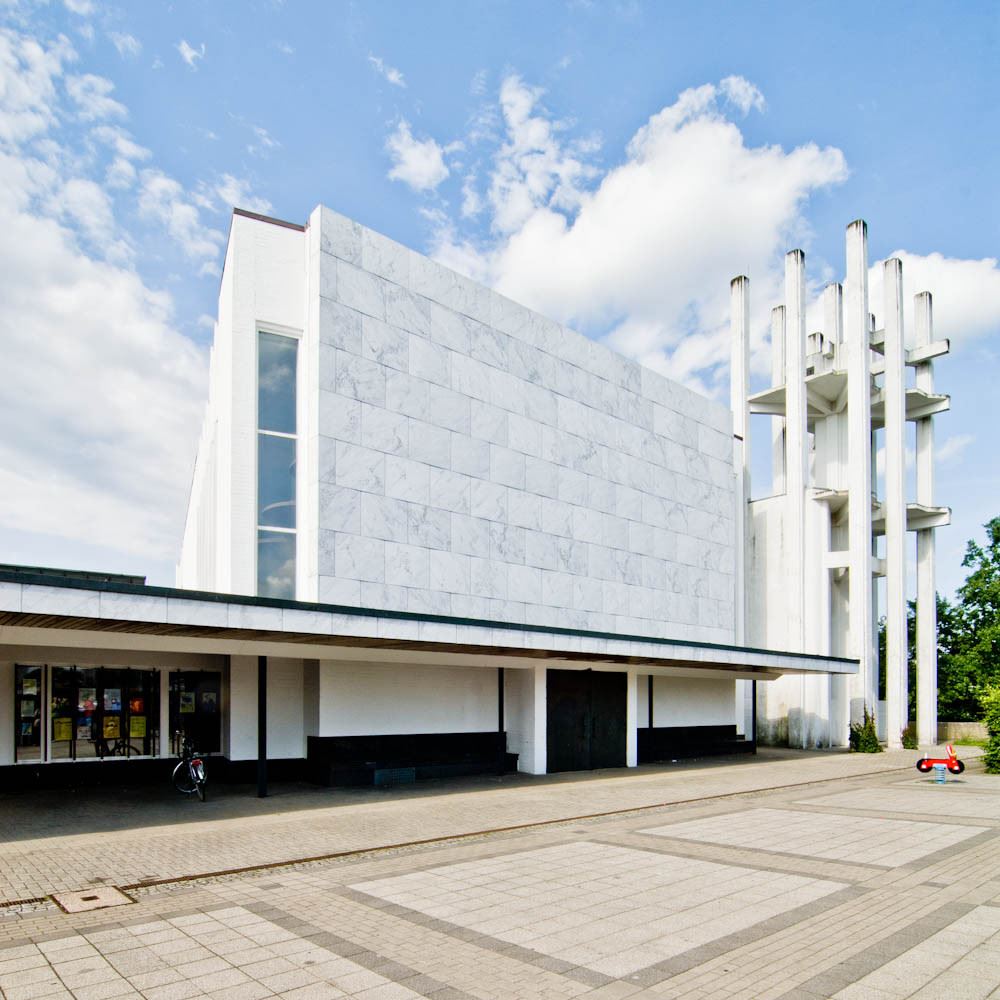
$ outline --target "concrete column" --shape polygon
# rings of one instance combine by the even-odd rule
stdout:
[[[547,681],[546,666],[536,664],[532,669],[532,690],[530,703],[531,721],[533,732],[530,750],[531,760],[524,766],[519,766],[519,770],[538,775],[547,773]]]
[[[10,662],[0,662],[0,694],[0,709],[0,766],[15,764],[15,709],[14,705],[15,677],[14,664]],[[47,711],[43,700],[44,688],[39,693],[39,704],[41,708],[41,733],[47,728]]]
[[[746,641],[747,599],[746,585],[747,569],[749,563],[749,504],[751,497],[750,469],[749,354],[749,278],[740,275],[731,282],[731,327],[732,357],[730,383],[731,409],[733,413],[733,455],[735,486],[735,510],[734,641],[742,646]],[[736,681],[736,708],[739,731],[745,733],[747,725],[747,681]]]
[[[772,375],[771,382],[772,386],[784,385],[786,379],[785,364],[785,346],[786,330],[784,305],[772,309],[770,330],[771,344]],[[784,418],[774,418],[771,423],[772,429],[772,495],[778,495],[785,492],[785,470],[786,466],[785,445],[785,431],[786,423]]]
[[[906,533],[905,458],[905,386],[903,312],[902,262],[894,258],[884,263],[885,329],[884,355],[885,455],[885,549],[887,586],[886,627],[886,735],[889,748],[901,747],[901,733],[908,721],[907,682]]]
[[[846,264],[847,280],[844,292],[844,336],[847,359],[848,384],[849,608],[849,655],[860,660],[859,673],[851,681],[851,720],[860,722],[865,706],[875,712],[877,695],[877,670],[873,664],[874,641],[872,628],[873,600],[872,562],[871,389],[869,333],[867,231],[865,222],[858,219],[847,228]]]
[[[172,739],[173,735],[170,731],[169,696],[170,686],[170,670],[162,667],[159,672],[160,699],[159,712],[160,737],[159,744],[159,756],[164,757],[170,756],[172,752]],[[228,746],[224,745],[222,750],[228,754]]]
[[[916,623],[917,697],[917,733],[920,744],[937,743],[937,633],[935,567],[935,533],[933,529],[917,531],[917,600]],[[931,507],[934,503],[934,441],[933,418],[928,417],[916,422],[916,502]],[[929,345],[933,339],[932,300],[930,293],[924,292],[915,296],[915,342],[917,347]],[[916,388],[933,393],[933,362],[927,361],[916,366]]]
[[[636,670],[628,670],[627,675],[626,708],[626,767],[636,767],[638,762],[637,739],[637,729],[639,724],[638,713],[638,675]]]
[[[808,481],[808,447],[805,372],[805,314],[804,253],[799,249],[785,255],[786,355],[786,482],[785,527],[787,566],[787,604],[789,648],[804,652],[804,603],[805,491]]]

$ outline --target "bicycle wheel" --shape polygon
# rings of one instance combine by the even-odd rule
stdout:
[[[198,796],[201,802],[206,801],[207,792],[206,789],[206,782],[203,780],[196,780],[195,783]]]
[[[191,772],[190,763],[186,760],[181,760],[175,768],[173,774],[173,784],[178,791],[184,794],[193,794],[197,789],[197,784]]]

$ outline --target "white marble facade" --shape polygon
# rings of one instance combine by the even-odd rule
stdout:
[[[731,411],[326,208],[318,207],[300,232],[263,220],[235,216],[226,270],[255,275],[254,281],[287,284],[287,319],[278,305],[251,320],[254,304],[220,305],[220,317],[239,316],[231,333],[217,329],[216,338],[253,338],[262,321],[300,335],[298,598],[329,603],[724,643],[734,641],[734,490]],[[253,573],[236,568],[227,579],[203,570],[252,540],[235,538],[210,559],[191,556],[203,516],[189,516],[180,585],[253,593]],[[232,281],[234,299],[251,295],[251,281]],[[195,477],[194,504],[209,492]],[[253,501],[233,486],[234,504]]]

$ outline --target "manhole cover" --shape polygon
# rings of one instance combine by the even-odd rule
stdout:
[[[52,898],[66,913],[75,913],[134,903],[133,899],[114,886],[101,885],[82,890],[53,893]]]

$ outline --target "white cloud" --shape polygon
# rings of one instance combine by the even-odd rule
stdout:
[[[93,0],[63,0],[65,7],[71,12],[80,16],[90,16],[94,11],[94,7]]]
[[[113,149],[118,156],[126,160],[145,161],[151,156],[150,150],[136,143],[127,131],[117,126],[102,125],[94,128],[90,133],[93,137]]]
[[[111,262],[120,244],[111,197],[94,179],[72,171],[94,168],[77,126],[90,120],[94,108],[71,92],[63,71],[74,56],[63,38],[48,45],[12,32],[0,32],[0,249],[0,340],[3,344],[4,392],[0,394],[0,423],[18,431],[0,439],[0,538],[5,549],[16,548],[17,538],[60,539],[60,549],[128,553],[121,560],[168,560],[175,554],[206,382],[204,353],[173,329],[171,297],[148,287],[132,268]],[[129,151],[141,159],[141,146]]]
[[[956,345],[1000,331],[1000,267],[996,258],[972,259],[949,258],[937,253],[922,255],[898,249],[888,256],[902,260],[905,311],[904,316],[904,332],[908,342],[912,342],[914,330],[913,301],[915,294],[924,291],[932,292],[935,339],[950,338]],[[870,308],[880,326],[884,315],[883,288],[883,266],[879,263],[870,268]]]
[[[66,91],[78,107],[80,120],[88,122],[120,117],[126,117],[127,113],[124,105],[110,97],[115,85],[108,79],[92,74],[79,75],[66,78]]]
[[[935,453],[935,459],[940,464],[957,463],[961,458],[966,450],[975,441],[975,436],[971,434],[956,434],[950,436],[937,446]]]
[[[403,75],[401,71],[387,64],[379,57],[369,54],[368,61],[380,75],[384,77],[390,84],[402,88],[406,88],[406,83]]]
[[[728,374],[729,279],[743,272],[753,277],[755,346],[763,346],[769,305],[780,296],[782,251],[805,232],[802,211],[810,194],[844,181],[848,171],[841,151],[808,143],[787,151],[777,146],[750,146],[730,116],[762,108],[763,97],[751,83],[736,77],[686,90],[636,130],[620,163],[598,172],[592,164],[595,141],[573,141],[571,124],[554,119],[541,105],[541,91],[510,75],[501,85],[500,98],[504,132],[494,152],[487,196],[491,233],[484,239],[462,234],[453,219],[436,231],[435,254],[443,261],[487,280],[503,293],[594,336],[605,336],[611,345],[651,367],[700,389],[715,391]]]
[[[261,126],[252,125],[251,129],[254,135],[254,140],[246,146],[247,152],[251,154],[263,157],[267,155],[270,150],[280,148],[280,142],[273,138],[266,129]]]
[[[251,194],[249,182],[227,173],[222,175],[214,189],[215,195],[227,210],[237,207],[262,214],[269,214],[272,210],[272,204],[266,199]]]
[[[449,170],[445,163],[442,148],[434,139],[417,140],[413,135],[409,124],[405,119],[400,121],[396,129],[387,139],[386,148],[394,164],[388,174],[390,179],[402,181],[414,190],[423,192],[433,190],[449,176]]]
[[[214,273],[218,268],[216,263],[224,237],[222,233],[203,224],[197,207],[178,182],[157,169],[151,168],[142,171],[140,178],[139,209],[145,217],[160,222],[189,258],[203,261],[210,266],[203,269],[206,273]]]
[[[291,56],[295,54],[295,50],[293,46],[287,42],[280,40],[276,40],[272,42],[273,47],[280,53],[286,56]]]
[[[197,48],[193,47],[183,38],[176,46],[178,52],[183,60],[190,68],[195,69],[197,68],[196,64],[198,60],[203,60],[206,53],[206,48],[204,42]]]
[[[122,58],[136,58],[141,52],[142,46],[140,41],[131,34],[120,32],[111,32],[108,36]]]

